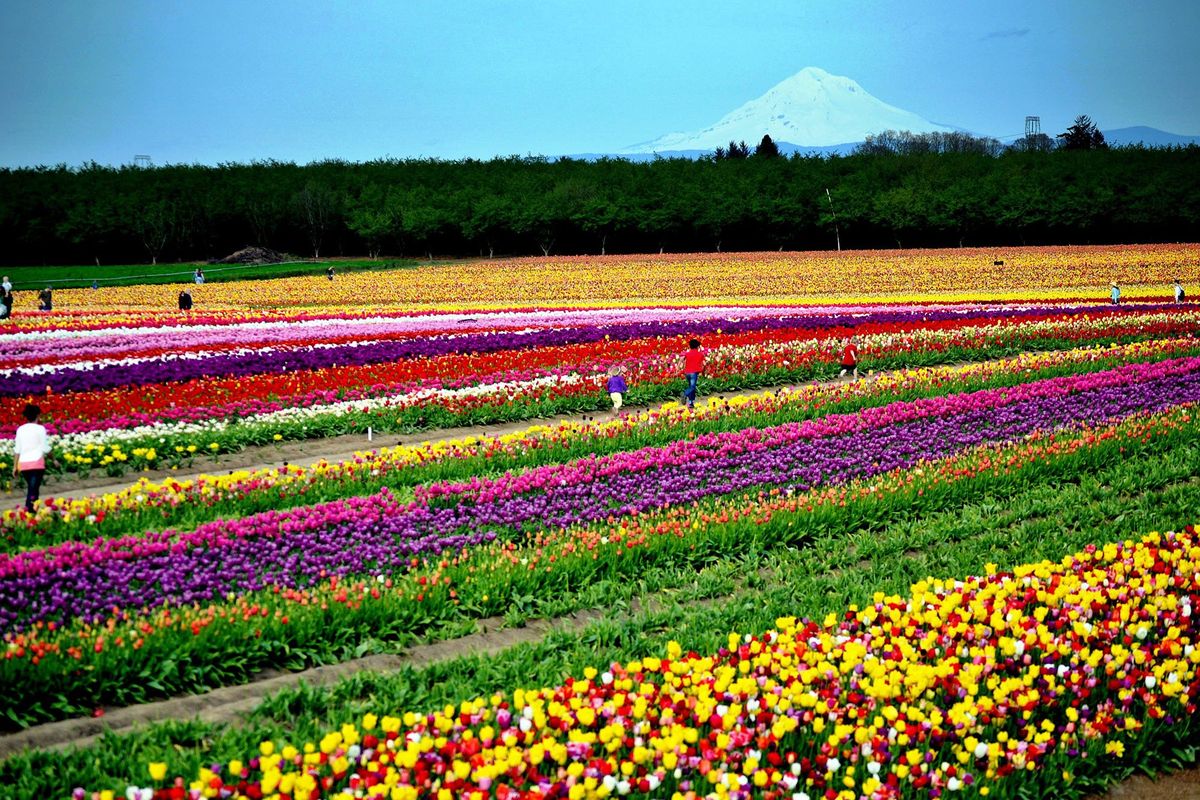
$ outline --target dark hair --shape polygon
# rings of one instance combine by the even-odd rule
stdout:
[[[689,348],[695,349],[700,347],[700,340],[692,338],[689,342]]]
[[[31,403],[27,403],[23,411],[23,417],[29,422],[35,422],[40,415],[41,411],[39,406]]]

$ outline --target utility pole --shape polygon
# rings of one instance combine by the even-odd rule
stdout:
[[[837,244],[837,250],[841,252],[840,237],[840,232],[836,218],[836,214],[832,200],[830,191],[827,187],[826,190],[827,198],[831,208],[831,214],[832,214],[835,227],[835,233]]]

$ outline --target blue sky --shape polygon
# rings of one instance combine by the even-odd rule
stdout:
[[[672,131],[702,128],[807,65],[853,78],[877,98],[930,119],[994,136],[1021,133],[1025,114],[1040,114],[1045,132],[1056,135],[1079,113],[1089,113],[1104,129],[1143,124],[1186,135],[1200,134],[1200,50],[1194,39],[1200,26],[1200,3],[1190,0],[1033,2],[796,0],[789,2],[685,2],[450,0],[438,2],[312,2],[308,0],[91,0],[0,0],[0,165],[130,163],[135,154],[150,154],[155,163],[398,157],[486,158],[498,154],[609,152]]]

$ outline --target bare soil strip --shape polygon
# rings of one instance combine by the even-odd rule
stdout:
[[[1200,800],[1200,767],[1192,767],[1152,779],[1145,776],[1134,776],[1121,783],[1114,786],[1103,795],[1093,796],[1086,800]]]
[[[393,672],[405,667],[419,667],[465,655],[494,654],[520,644],[537,642],[552,630],[575,632],[606,616],[602,610],[586,610],[558,620],[532,620],[523,628],[503,628],[501,618],[489,618],[478,623],[479,632],[463,637],[415,646],[403,654],[380,654],[291,673],[278,674],[246,684],[224,687],[204,693],[109,710],[100,718],[78,718],[43,724],[0,737],[0,761],[26,749],[55,750],[89,745],[106,731],[121,732],[159,721],[197,719],[205,722],[237,725],[269,694],[301,685],[325,686],[360,672]]]
[[[377,435],[369,442],[365,434],[354,434],[246,448],[235,453],[220,456],[218,461],[206,458],[185,469],[160,469],[132,472],[116,477],[100,474],[84,478],[75,477],[73,473],[54,477],[43,486],[43,497],[73,499],[125,489],[145,478],[158,482],[170,478],[182,481],[205,475],[216,475],[242,470],[253,470],[291,466],[309,466],[320,461],[336,462],[352,459],[356,454],[393,446],[433,443],[473,436],[495,436],[521,431],[535,425],[556,425],[561,422],[603,418],[605,414],[565,415],[551,418],[531,419],[510,423],[434,430],[410,434]],[[24,486],[14,485],[7,494],[15,497],[24,493]]]

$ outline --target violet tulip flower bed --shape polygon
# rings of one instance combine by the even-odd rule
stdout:
[[[396,573],[415,559],[459,551],[494,539],[514,540],[531,530],[597,522],[611,516],[631,516],[757,487],[799,491],[876,475],[945,457],[984,443],[1012,441],[1035,432],[1098,424],[1133,414],[1200,401],[1200,357],[1133,365],[1095,374],[1049,379],[1006,389],[904,402],[775,427],[706,435],[666,445],[460,483],[440,483],[418,488],[416,502],[398,504],[386,490],[374,496],[205,524],[190,533],[165,532],[0,555],[0,632],[20,632],[35,622],[99,621],[111,610],[213,601],[231,592],[257,591],[272,586],[301,590],[326,577]]]

